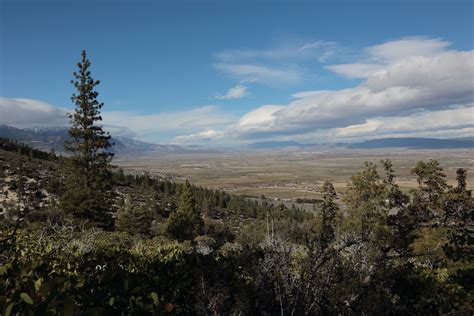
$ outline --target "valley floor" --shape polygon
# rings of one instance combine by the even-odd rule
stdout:
[[[398,182],[403,190],[408,190],[417,186],[415,177],[409,173],[418,160],[437,159],[447,174],[449,184],[455,184],[455,172],[457,168],[466,168],[471,175],[474,170],[474,149],[439,150],[376,149],[378,150],[342,150],[311,152],[259,152],[234,154],[228,153],[145,157],[141,158],[123,158],[115,159],[115,163],[128,172],[137,173],[144,172],[165,177],[171,180],[183,181],[188,178],[194,185],[224,190],[231,193],[258,196],[264,195],[271,198],[288,199],[294,200],[298,198],[319,198],[319,188],[326,179],[332,181],[336,189],[341,193],[345,192],[347,182],[352,175],[362,168],[365,161],[377,163],[381,160],[389,158],[393,162]],[[467,188],[474,189],[474,179],[470,177]]]

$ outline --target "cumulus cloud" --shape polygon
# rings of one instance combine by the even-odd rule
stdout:
[[[67,110],[63,108],[57,107],[41,101],[23,98],[8,98],[0,97],[0,124],[8,125],[20,128],[32,127],[33,126],[48,127],[63,126],[68,124],[69,120],[67,116]]]
[[[387,117],[368,119],[365,123],[339,128],[334,130],[334,137],[356,137],[373,136],[393,134],[413,134],[418,135],[422,132],[436,132],[439,130],[465,130],[474,128],[474,106],[469,106],[465,107],[435,111],[425,111],[407,116],[403,117]]]
[[[264,136],[263,140],[290,140],[307,143],[350,142],[376,138],[401,137],[439,137],[443,138],[456,137],[465,137],[474,135],[474,106],[470,105],[465,107],[434,111],[425,111],[405,116],[378,117],[367,119],[364,123],[345,126],[347,127],[320,129],[299,134],[279,135],[268,135]]]
[[[296,94],[296,100],[269,115],[257,126],[248,127],[244,125],[237,126],[241,133],[253,136],[300,134],[317,130],[344,127],[360,124],[371,118],[389,116],[406,116],[418,111],[433,111],[456,105],[466,105],[474,102],[474,51],[462,51],[446,50],[446,42],[434,39],[414,38],[370,47],[365,51],[372,52],[370,57],[383,59],[384,64],[373,64],[373,69],[366,67],[357,75],[366,77],[364,81],[352,88],[330,91],[308,91]],[[254,114],[258,118],[261,113],[257,110],[247,114],[246,119],[251,121]],[[346,64],[346,70],[353,66],[351,73],[362,64],[358,63]],[[406,48],[411,55],[402,51]]]
[[[259,130],[263,127],[270,128],[274,127],[272,125],[274,122],[274,114],[278,111],[284,108],[283,106],[273,105],[265,105],[254,110],[249,112],[241,117],[237,124],[237,128],[241,130],[255,130],[253,129]]]
[[[240,84],[235,86],[231,88],[223,95],[218,95],[214,98],[222,100],[233,99],[237,99],[242,98],[248,95],[248,87],[245,86]]]
[[[389,65],[401,61],[418,57],[432,57],[442,54],[449,45],[449,42],[439,39],[433,39],[422,37],[413,37],[387,42],[369,47],[365,49],[366,56],[364,60],[355,63],[332,65],[326,66],[326,68],[339,74],[351,78],[367,78],[377,74],[378,71],[383,71]]]

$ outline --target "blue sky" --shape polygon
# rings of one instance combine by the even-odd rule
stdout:
[[[152,142],[193,143],[220,145],[266,140],[295,140],[303,142],[324,142],[344,139],[355,140],[383,135],[400,135],[453,137],[471,135],[473,125],[467,122],[432,125],[427,131],[399,127],[421,119],[432,122],[434,117],[451,117],[453,121],[472,114],[473,56],[473,1],[467,1],[238,1],[5,1],[1,2],[0,109],[0,123],[20,126],[61,124],[61,114],[73,108],[69,98],[73,91],[69,82],[82,49],[86,49],[91,60],[93,76],[102,82],[98,89],[104,106],[104,122],[114,133]],[[428,73],[411,87],[410,94],[404,84],[389,82],[382,88],[386,93],[380,102],[374,82],[396,77],[398,70],[408,65],[433,71],[444,69],[444,74]],[[439,82],[447,82],[445,94],[439,94]],[[450,81],[462,81],[459,87],[448,85]],[[323,95],[315,96],[314,91],[332,91]],[[404,72],[406,83],[414,76]],[[341,118],[337,113],[353,111]],[[414,97],[413,87],[418,87],[422,86]],[[403,86],[405,91],[392,92]],[[388,131],[383,126],[395,126]]]

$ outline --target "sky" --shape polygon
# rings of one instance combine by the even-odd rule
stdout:
[[[0,0],[0,123],[20,127],[68,125],[66,114],[75,108],[70,99],[74,90],[70,82],[82,49],[87,51],[93,77],[102,83],[97,87],[100,101],[104,102],[103,125],[115,136],[125,136],[148,142],[216,146],[234,146],[263,141],[296,141],[302,143],[350,142],[383,137],[465,137],[474,135],[474,2],[457,0],[341,1],[120,1],[52,1]]]

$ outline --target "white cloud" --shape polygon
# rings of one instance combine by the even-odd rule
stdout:
[[[374,64],[358,63],[355,64],[347,64],[331,65],[325,68],[327,69],[344,76],[348,78],[367,78],[375,74],[379,71],[385,67],[382,65]]]
[[[108,112],[106,111],[102,112],[103,121],[102,121],[104,128],[110,132],[114,136],[119,136],[134,137],[150,141],[167,141],[171,137],[185,133],[194,133],[205,128],[208,129],[218,129],[235,123],[237,119],[233,116],[222,112],[218,107],[210,105],[186,111],[164,113],[142,114],[131,112],[116,111]],[[20,99],[0,98],[0,124],[3,124],[23,128],[38,126],[47,127],[66,126],[70,123],[66,113],[74,111],[57,107],[42,101],[30,99]]]
[[[296,83],[302,80],[302,72],[297,67],[293,65],[282,67],[266,66],[262,65],[250,64],[226,63],[218,63],[214,65],[215,69],[232,76],[240,81],[253,82],[257,82],[269,84],[288,83]]]
[[[370,47],[366,49],[371,59],[387,62],[391,62],[418,56],[434,56],[444,51],[450,44],[449,42],[439,39],[432,39],[424,37],[412,37],[388,42]]]
[[[415,134],[419,132],[429,132],[441,130],[463,130],[466,128],[474,128],[474,106],[435,111],[425,111],[402,117],[388,117],[369,119],[364,123],[335,129],[335,137],[347,137],[376,136],[396,133],[411,134]]]
[[[338,45],[334,42],[320,41],[314,42],[305,44],[298,49],[298,52],[303,53],[309,53],[311,57],[315,52],[317,55],[317,59],[320,63],[324,63],[331,57],[337,53],[338,49]]]
[[[284,108],[283,106],[273,105],[265,105],[258,108],[248,113],[241,117],[237,124],[238,128],[242,130],[250,130],[255,129],[259,130],[261,127],[272,128],[274,123],[274,113]]]
[[[200,130],[205,129],[214,129],[218,130],[226,127],[235,122],[236,118],[232,115],[223,112],[216,106],[209,105],[197,108],[187,111],[172,112],[164,113],[142,114],[131,112],[103,112],[103,121],[105,125],[121,126],[125,126],[134,132],[135,137],[145,141],[156,142],[167,142],[179,135],[191,133],[196,133]]]
[[[270,85],[282,84],[294,84],[302,81],[305,74],[304,68],[301,63],[304,61],[316,61],[323,63],[336,54],[339,48],[335,42],[322,41],[304,42],[299,41],[285,44],[275,48],[258,50],[253,49],[243,50],[228,50],[220,52],[214,55],[216,62],[214,65],[215,69],[231,76],[240,81],[251,82],[257,82]]]
[[[21,98],[8,98],[0,97],[0,124],[8,125],[20,128],[30,127],[34,126],[47,127],[63,126],[68,124],[69,120],[67,116],[67,109],[56,107],[45,102],[31,99]]]
[[[440,39],[431,39],[423,37],[413,37],[389,42],[369,47],[365,49],[366,55],[365,59],[356,63],[342,64],[326,66],[326,68],[339,74],[351,78],[368,78],[377,74],[378,71],[383,71],[389,65],[409,59],[415,59],[418,57],[430,58],[442,54],[449,45],[449,43]]]
[[[405,56],[398,52],[400,47],[407,47],[407,41],[398,41],[391,43],[385,43],[383,47],[375,46],[374,50],[381,57],[392,60],[385,64],[373,64],[378,69],[371,71],[363,70],[365,81],[352,88],[330,91],[307,91],[295,94],[298,99],[276,111],[272,112],[266,120],[257,126],[253,126],[249,129],[245,126],[239,126],[240,132],[254,137],[260,134],[278,134],[283,135],[304,133],[317,130],[344,127],[363,123],[368,119],[376,117],[409,115],[415,111],[425,110],[429,111],[441,109],[454,105],[465,105],[474,102],[474,51],[440,51],[446,46],[445,42],[437,40],[413,40],[409,41],[410,45],[420,44],[421,48],[412,47],[409,51],[413,52],[416,56]],[[252,120],[252,115],[260,116],[258,111],[252,111],[246,115],[246,120]],[[354,63],[345,66],[359,67],[361,63]],[[396,52],[390,55],[387,46]]]
[[[213,129],[209,129],[204,131],[187,135],[178,136],[174,138],[174,141],[178,143],[193,143],[198,142],[215,140],[215,139],[223,137],[225,134],[224,132],[215,130]]]
[[[232,99],[237,99],[242,98],[248,95],[248,87],[245,86],[240,84],[233,87],[228,90],[225,95],[218,95],[214,98],[223,100]]]
[[[182,131],[187,131],[212,126],[226,125],[235,120],[231,115],[220,112],[218,107],[210,105],[197,108],[187,111],[152,114],[140,114],[132,112],[103,112],[103,118],[104,124],[118,126],[126,126],[141,135],[156,133],[169,130]]]
[[[334,55],[338,49],[338,45],[334,42],[318,40],[320,41],[304,42],[299,41],[295,43],[288,43],[279,47],[268,49],[257,50],[253,49],[243,50],[228,50],[217,53],[214,57],[223,62],[240,62],[246,60],[277,60],[300,59],[315,59],[321,62],[325,62],[330,57]]]
[[[347,127],[321,129],[298,134],[282,135],[267,135],[264,140],[291,140],[306,143],[351,142],[376,138],[401,137],[435,137],[448,138],[474,136],[474,106],[471,105],[466,107],[434,111],[423,111],[402,117],[396,116],[382,117],[367,119],[364,123],[346,126]]]

